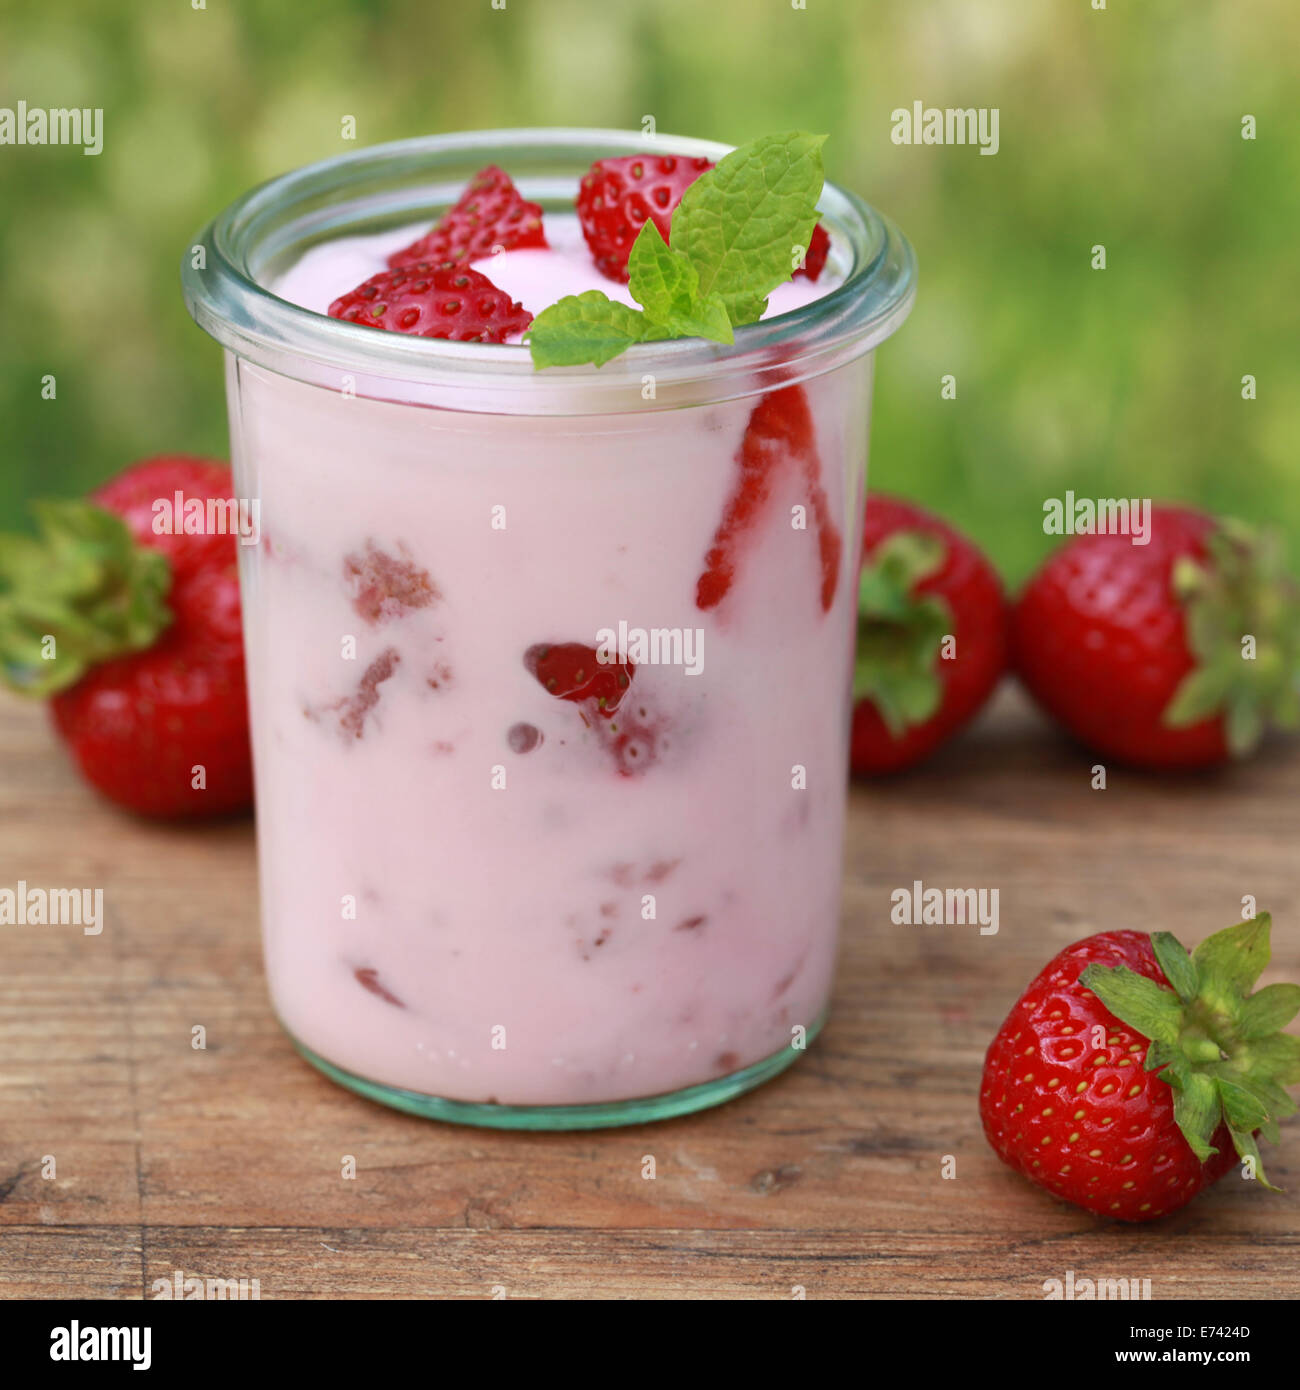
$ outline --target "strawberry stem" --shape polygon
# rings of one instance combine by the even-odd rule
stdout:
[[[894,532],[879,544],[864,565],[859,579],[858,638],[853,693],[854,701],[865,698],[874,705],[893,738],[900,738],[910,727],[931,719],[942,701],[942,685],[936,669],[943,638],[951,629],[951,611],[940,595],[915,593],[916,586],[943,567],[946,547],[939,536],[916,530]]]
[[[1269,960],[1271,917],[1265,913],[1214,934],[1189,955],[1169,933],[1156,933],[1152,944],[1162,969],[1176,989],[1166,988],[1123,967],[1088,966],[1079,978],[1118,1019],[1139,1031],[1149,1042],[1144,1070],[1154,1071],[1175,1090],[1174,1118],[1192,1150],[1202,1162],[1217,1152],[1209,1141],[1222,1125],[1228,1129],[1239,1157],[1252,1163],[1257,1178],[1269,1188],[1254,1135],[1260,1133],[1275,1143],[1279,1120],[1296,1112],[1296,1104],[1283,1088],[1300,1081],[1300,1039],[1280,1031],[1300,1010],[1300,986],[1276,985],[1250,993]]]
[[[1239,757],[1256,747],[1269,723],[1282,728],[1300,727],[1300,595],[1286,570],[1279,536],[1230,519],[1223,521],[1207,540],[1208,558],[1204,564],[1186,555],[1175,564],[1170,583],[1184,611],[1187,642],[1197,661],[1164,710],[1163,723],[1172,728],[1188,727],[1211,717],[1222,716],[1229,750]]]
[[[150,647],[173,619],[166,599],[172,580],[167,556],[137,544],[121,517],[83,501],[42,501],[34,504],[39,536],[5,536],[0,547],[0,679],[15,692],[40,699],[74,685],[92,665]]]

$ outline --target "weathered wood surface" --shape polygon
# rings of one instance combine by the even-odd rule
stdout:
[[[1300,1124],[1266,1157],[1280,1197],[1230,1175],[1211,1194],[1154,1228],[1111,1226],[1041,1195],[996,1161],[980,1133],[976,1092],[984,1047],[1021,985],[1063,944],[1106,926],[1170,927],[1191,941],[1237,919],[1245,894],[1276,913],[1274,978],[1300,978],[1300,746],[1277,745],[1249,767],[1171,782],[1112,769],[1105,792],[1090,787],[1091,758],[1059,739],[1009,691],[971,733],[926,770],[853,793],[845,881],[845,941],[831,1024],[805,1060],[772,1084],[721,1109],[652,1127],[577,1135],[523,1136],[438,1126],[380,1108],[331,1085],[297,1057],[270,1014],[261,972],[251,823],[179,829],[141,824],[106,807],[78,782],[37,710],[0,702],[0,883],[103,886],[107,924],[98,938],[64,927],[0,926],[0,1297],[139,1297],[173,1274],[258,1279],[262,1297],[489,1297],[498,1285],[512,1297],[810,1297],[1041,1298],[1043,1280],[1077,1274],[1151,1279],[1154,1298],[1300,1296]],[[999,889],[1000,930],[892,924],[890,892],[913,883]],[[207,1050],[190,1048],[194,1025],[207,1028]],[[341,1178],[343,1156],[356,1156],[356,1179]],[[655,1155],[657,1178],[642,1178],[644,1155]],[[955,1158],[956,1179],[940,1177],[944,1155]],[[43,1156],[54,1155],[57,1177],[42,1176]]]

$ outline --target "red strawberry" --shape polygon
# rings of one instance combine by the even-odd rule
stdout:
[[[987,1139],[1003,1161],[1057,1196],[1115,1220],[1147,1221],[1179,1208],[1233,1167],[1239,1154],[1266,1185],[1254,1136],[1257,1130],[1276,1143],[1278,1121],[1297,1108],[1282,1087],[1300,1081],[1300,1039],[1277,1031],[1300,1009],[1300,987],[1280,984],[1249,994],[1269,958],[1269,916],[1261,915],[1211,936],[1190,956],[1169,933],[1105,932],[1077,942],[1049,961],[1011,1010],[986,1053],[979,1109]]]
[[[685,191],[702,173],[715,166],[708,159],[671,156],[632,155],[597,160],[581,181],[575,208],[597,268],[608,278],[625,284],[628,279],[628,259],[632,245],[646,220],[653,220],[666,243],[669,239],[671,214]]]
[[[209,524],[207,502],[232,497],[229,470],[222,464],[181,456],[164,456],[136,464],[93,496],[96,503],[54,502],[38,505],[42,538],[9,538],[0,569],[0,675],[24,694],[52,696],[52,718],[88,781],[110,799],[141,814],[169,817],[215,815],[245,808],[251,802],[252,782],[234,533]],[[177,492],[205,513],[202,534],[155,534],[155,502],[173,503]],[[203,767],[204,788],[193,787],[196,764]],[[173,507],[173,533],[183,524]],[[53,659],[43,650],[53,637]]]
[[[830,249],[830,238],[820,221],[814,228],[803,262],[794,272],[795,277],[803,275],[813,282],[817,281],[825,265]]]
[[[386,264],[393,269],[418,262],[462,263],[481,259],[500,251],[547,246],[540,205],[523,199],[507,174],[494,164],[476,174],[459,200],[430,231],[410,245],[390,255]]]
[[[706,158],[694,157],[629,155],[596,161],[582,179],[575,205],[586,240],[598,268],[605,276],[622,284],[627,282],[630,250],[646,220],[653,220],[665,242],[669,242],[672,213],[687,188],[703,173],[715,166]],[[803,263],[794,273],[815,282],[823,269],[830,249],[830,239],[820,222],[814,228]]]
[[[1021,679],[1043,707],[1093,750],[1135,765],[1154,768],[1196,767],[1218,762],[1254,747],[1269,719],[1285,728],[1300,721],[1300,596],[1284,572],[1278,545],[1244,526],[1181,507],[1158,506],[1151,509],[1149,543],[1140,545],[1122,533],[1077,535],[1051,555],[1023,592],[1013,617],[1014,659]],[[1254,655],[1248,658],[1245,637],[1254,639]]]
[[[593,728],[623,776],[636,776],[654,764],[665,745],[665,729],[646,707],[635,701],[620,709],[629,691],[636,667],[632,662],[601,662],[595,649],[579,643],[549,644],[532,645],[525,653],[524,665],[552,696],[580,705],[582,722]],[[541,741],[540,733],[531,725],[513,726],[528,731],[512,744],[516,751],[529,751]]]
[[[621,775],[628,777],[640,774],[656,763],[667,746],[667,736],[663,721],[655,718],[644,705],[635,704],[609,723],[606,742]]]
[[[816,446],[812,415],[804,389],[797,385],[779,389],[762,397],[752,412],[736,458],[740,471],[697,581],[696,606],[705,611],[716,608],[732,589],[741,553],[764,520],[778,479],[784,470],[795,470],[803,483],[817,536],[821,581],[819,597],[822,611],[830,611],[838,583],[842,543],[821,480],[821,462]]]
[[[404,1008],[406,1004],[389,990],[379,977],[377,969],[373,967],[354,967],[353,973],[356,980],[369,992],[389,1004],[398,1007]]]
[[[854,689],[856,699],[851,738],[852,771],[867,775],[893,772],[920,761],[975,716],[997,684],[1006,666],[1006,607],[999,577],[989,561],[972,542],[935,515],[910,502],[872,492],[866,507],[863,564],[859,582],[858,650]],[[947,637],[952,637],[951,655],[945,655]]]
[[[376,625],[432,605],[441,599],[441,594],[427,571],[415,563],[401,544],[396,555],[380,550],[372,540],[367,540],[365,551],[351,553],[344,557],[343,570],[353,610],[369,624]]]
[[[370,327],[419,336],[465,342],[502,343],[525,330],[533,316],[481,273],[463,265],[416,262],[375,275],[331,304],[328,315]]]
[[[578,643],[549,644],[532,645],[524,654],[524,665],[552,696],[576,703],[589,705],[606,719],[611,718],[628,690],[635,670],[634,664],[601,662],[595,649]]]

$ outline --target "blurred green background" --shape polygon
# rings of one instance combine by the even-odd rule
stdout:
[[[341,117],[356,116],[358,145],[448,129],[524,125],[641,125],[735,142],[792,125],[828,131],[827,172],[891,213],[916,245],[921,267],[920,299],[908,325],[879,353],[871,483],[918,498],[970,528],[1015,582],[1053,542],[1041,529],[1043,499],[1060,495],[1177,497],[1285,526],[1293,547],[1300,530],[1300,125],[1300,9],[1293,0],[1112,0],[1099,12],[1090,0],[813,0],[617,0],[453,0],[212,0],[196,11],[189,0],[0,0],[0,105],[104,107],[105,150],[97,159],[73,149],[0,147],[0,527],[23,525],[25,497],[82,491],[139,455],[171,449],[226,454],[220,351],[188,319],[179,294],[178,257],[200,225],[253,182],[342,150]],[[1001,108],[1001,150],[891,144],[891,110],[913,104]],[[1108,270],[1090,269],[1092,244],[1107,246]],[[957,376],[957,400],[940,399],[940,377]],[[43,374],[57,376],[57,401],[41,400]],[[1241,377],[1258,378],[1258,400],[1242,401]],[[1255,141],[1240,138],[1245,114],[1259,122]]]

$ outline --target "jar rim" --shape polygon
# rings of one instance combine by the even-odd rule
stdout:
[[[902,323],[915,297],[916,265],[913,250],[892,222],[853,194],[827,182],[818,208],[833,230],[837,256],[846,247],[852,259],[840,284],[806,305],[737,329],[733,346],[683,338],[636,345],[607,365],[535,369],[526,346],[461,343],[381,332],[321,314],[281,298],[265,283],[313,244],[347,235],[431,219],[457,199],[470,174],[489,162],[504,166],[524,196],[544,202],[572,201],[576,180],[595,159],[640,152],[721,159],[732,147],[710,141],[632,131],[541,127],[432,135],[365,147],[280,174],[236,199],[195,237],[181,260],[185,305],[199,325],[236,356],[302,381],[366,395],[499,413],[581,414],[666,408],[734,398],[820,374],[873,348]],[[644,384],[655,383],[648,400]]]

